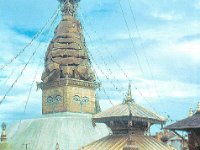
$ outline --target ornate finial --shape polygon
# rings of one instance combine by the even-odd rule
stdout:
[[[1,126],[2,128],[1,141],[2,142],[6,142],[7,138],[6,131],[6,124],[4,123],[3,122]]]
[[[62,10],[61,10],[63,14],[63,16],[67,15],[68,16],[74,16],[75,15],[78,2],[80,2],[80,0],[57,0],[61,3],[62,7]]]
[[[198,102],[197,112],[200,112],[200,102]]]
[[[57,142],[56,146],[56,150],[60,150],[59,145]]]
[[[127,91],[125,102],[133,102],[134,101],[132,97],[131,86],[131,84],[129,82],[128,93]]]
[[[191,107],[189,110],[189,117],[193,116],[193,111]]]

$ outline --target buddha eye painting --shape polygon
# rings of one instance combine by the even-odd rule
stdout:
[[[200,0],[147,0],[44,0],[0,0],[0,137],[0,150],[200,150],[200,29]]]

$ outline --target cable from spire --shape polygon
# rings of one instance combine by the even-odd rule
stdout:
[[[5,85],[6,85],[8,81],[12,76],[14,73],[13,69],[12,72],[8,75],[10,76],[7,76],[6,80],[2,83],[1,84],[2,80],[1,79],[0,84]]]
[[[132,44],[132,47],[135,48],[135,45],[133,39],[131,35],[131,31],[128,25],[127,19],[126,19],[124,11],[122,5],[121,6],[121,1],[119,0],[119,3],[123,18],[125,22],[126,27],[128,32],[129,37]],[[134,53],[137,59],[139,67],[142,73],[145,74],[143,69],[142,68],[141,63],[140,65],[139,57],[136,51],[134,51]],[[143,94],[141,92],[138,93]],[[154,110],[155,112],[155,107]],[[137,90],[137,87],[136,88]]]
[[[144,46],[142,42],[140,42],[140,44],[143,50],[146,62],[147,62],[147,66],[148,66],[151,77],[154,83],[154,85],[155,91],[160,99],[161,99],[160,94],[158,92],[157,86],[156,85],[155,78],[152,71],[151,66],[147,57]],[[127,0],[129,5],[129,9],[131,10],[131,14],[133,19],[134,24],[136,28],[136,30],[140,38],[141,39],[142,39],[142,35],[137,24],[134,12],[131,4],[130,0]]]
[[[33,58],[37,52],[37,51],[39,48],[42,42],[41,41],[43,41],[44,38],[43,36],[43,38],[39,43],[38,45],[28,60],[24,66],[20,73],[9,88],[6,92],[2,99],[0,100],[0,104],[2,104],[4,100],[5,100],[7,96],[11,91],[14,87],[14,86],[18,81],[23,74],[25,70]],[[50,28],[54,25],[53,24],[58,16],[58,12],[56,16],[55,15],[50,25]],[[47,35],[48,35],[50,30],[51,29],[49,29],[46,34]]]
[[[113,82],[106,74],[96,62],[92,54],[88,51],[88,53],[90,57],[100,71],[106,78],[113,86],[117,91],[123,95],[122,91],[120,91],[120,89],[116,86],[115,85]]]
[[[154,88],[157,95],[160,100],[161,98],[161,97],[159,93],[158,92],[157,86],[156,85],[155,78],[151,69],[151,66],[147,57],[144,48],[145,50],[143,43],[140,43],[141,46],[143,50],[145,59],[147,63],[148,68],[152,79],[154,83]],[[130,0],[127,0],[129,5],[129,9],[131,10],[131,14],[133,19],[134,24],[136,28],[136,30],[140,38],[141,39],[142,39],[142,35],[137,24],[134,13],[133,9],[131,5]],[[171,116],[165,112],[164,112],[167,116],[167,120],[168,120],[172,122],[173,122],[173,119],[171,119]],[[120,6],[123,12],[123,9],[121,4],[119,1],[120,5]],[[141,95],[143,94],[139,91],[139,92]],[[156,111],[155,109],[154,107],[154,111]],[[149,105],[151,105],[150,102]],[[125,17],[125,15],[123,16]],[[125,19],[127,18],[123,18]],[[136,86],[135,88],[137,88]],[[128,23],[127,24],[128,26]]]
[[[128,23],[126,19],[124,11],[120,1],[119,2],[120,7],[122,14],[123,18],[128,32],[129,38],[131,42],[133,51],[134,51],[134,55],[135,55],[140,69],[143,74],[144,74],[144,72],[140,63],[139,57],[136,51],[135,44],[131,34],[131,31],[128,25]]]
[[[102,84],[101,84],[100,88],[102,89],[105,95],[109,101],[112,106],[114,106],[114,105],[107,93],[105,89]],[[97,79],[100,84],[101,82],[102,83],[96,72],[96,71],[93,66],[93,69],[95,73]]]
[[[100,52],[100,51],[97,50],[96,52],[98,52],[99,56],[100,56],[102,61],[104,62],[102,63],[106,66],[105,67],[111,75],[113,75],[112,78],[113,76],[114,80],[116,80],[119,88],[119,86],[120,86],[118,78],[117,80],[114,75],[113,74],[114,74],[110,68],[109,69],[108,63],[106,63],[103,57]],[[88,37],[93,46],[95,45],[92,43],[92,39],[88,32],[83,28],[84,31]],[[123,93],[121,89],[120,88],[120,92]],[[83,16],[83,15],[82,14],[82,16]],[[125,94],[124,93],[124,95],[125,95]]]
[[[29,89],[28,94],[25,105],[24,104],[24,108],[23,113],[25,114],[27,107],[28,104],[30,100],[34,84],[36,83],[36,78],[39,72],[39,69],[41,65],[43,59],[43,55],[40,59],[40,60],[36,69],[35,72],[32,82]],[[55,22],[57,18],[59,13],[58,13],[56,17],[55,15],[55,18],[50,25],[50,26],[47,32],[46,31],[47,35],[53,31],[51,29],[51,28]],[[18,131],[19,131],[21,124],[22,118],[21,118],[19,123],[18,125],[18,129],[17,129],[15,134],[14,133],[12,137],[10,137],[11,140]],[[45,40],[45,37],[42,39],[42,41]],[[46,47],[48,44],[45,45],[45,46]],[[46,38],[47,37],[49,36],[46,36]]]
[[[29,102],[33,88],[35,81],[36,83],[36,78],[38,74],[39,70],[40,65],[41,67],[41,63],[43,59],[44,58],[41,58],[37,67],[35,71],[35,73],[31,84],[29,90],[28,94],[24,108],[23,113],[27,112],[26,111],[27,106]],[[23,118],[21,118],[19,123],[15,134],[14,135],[19,131],[21,125],[22,119]],[[14,137],[9,138],[11,139]]]
[[[146,98],[142,93],[137,87],[134,82],[130,79],[124,70],[114,57],[111,53],[107,47],[105,47],[107,53],[108,51],[109,55],[113,61],[114,61],[117,66],[122,72],[129,82],[130,83],[134,86],[135,90],[138,91],[138,92],[141,96],[148,104],[155,112],[156,110]],[[102,41],[104,40],[100,37],[99,39]],[[95,31],[93,32],[97,34],[97,32]],[[87,17],[84,17],[84,15],[81,16],[85,18]],[[90,24],[91,29],[93,29],[91,26]],[[90,23],[91,25],[91,22]]]
[[[55,11],[51,17],[45,24],[34,36],[28,44],[21,50],[20,50],[18,54],[17,54],[6,63],[0,67],[0,71],[2,71],[14,61],[23,53],[26,51],[29,46],[31,46],[31,45],[34,41],[40,37],[45,30],[51,20],[58,14],[60,10],[60,5],[56,11]]]

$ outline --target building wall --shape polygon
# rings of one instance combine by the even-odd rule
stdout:
[[[171,146],[177,150],[183,150],[183,148],[182,141],[178,140],[170,140],[166,143]]]
[[[191,133],[188,135],[189,139],[189,150],[199,150],[200,148],[200,135],[195,136],[194,133]]]

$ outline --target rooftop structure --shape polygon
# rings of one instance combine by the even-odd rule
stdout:
[[[177,122],[166,127],[165,127],[166,129],[175,130],[181,130],[190,131],[194,129],[200,129],[200,104],[199,102],[197,111],[193,114],[192,109],[190,109],[189,113],[189,117],[182,120],[178,121]]]
[[[131,93],[131,85],[129,85],[128,94],[127,92],[126,98],[125,98],[123,103],[113,107],[103,112],[94,115],[93,120],[98,123],[104,123],[109,127],[110,127],[112,131],[112,135],[110,135],[106,137],[88,145],[82,148],[84,150],[94,149],[119,150],[150,150],[155,149],[164,150],[168,150],[173,149],[158,141],[154,138],[149,136],[147,136],[148,131],[151,125],[156,124],[163,124],[165,123],[165,119],[157,114],[146,109],[136,104],[133,99]]]
[[[164,128],[171,130],[181,137],[176,131],[186,131],[188,133],[188,145],[190,150],[199,150],[200,148],[200,103],[198,103],[197,111],[193,114],[193,112],[191,108],[190,107],[189,113],[189,117],[185,119],[178,121],[175,123]],[[186,142],[187,142],[187,140],[186,140],[182,137]]]

